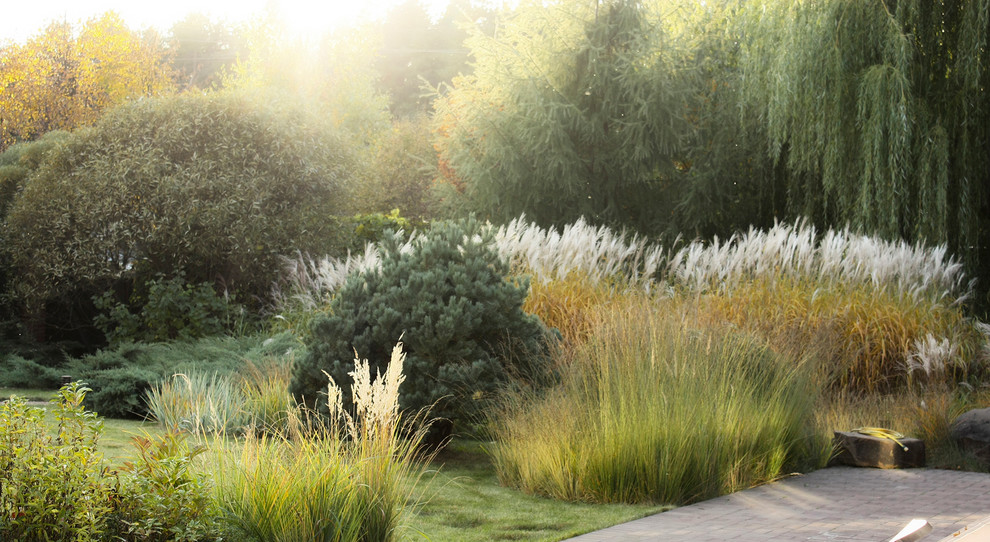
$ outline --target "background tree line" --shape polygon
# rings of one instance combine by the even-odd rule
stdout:
[[[754,0],[567,0],[527,2],[499,9],[461,0],[435,21],[413,0],[398,6],[383,20],[302,44],[271,20],[237,26],[191,14],[164,35],[130,29],[112,12],[75,26],[55,22],[24,43],[0,47],[0,209],[3,213],[2,291],[7,334],[16,335],[30,321],[49,338],[71,338],[91,348],[104,340],[94,329],[95,298],[110,290],[120,302],[138,304],[149,282],[180,277],[190,284],[209,284],[262,312],[279,256],[301,251],[341,252],[353,247],[354,215],[392,211],[420,220],[471,213],[501,223],[523,214],[547,227],[585,219],[666,239],[714,236],[804,217],[819,228],[850,226],[891,239],[946,244],[980,281],[979,311],[987,306],[989,144],[986,64],[990,1],[838,0],[768,4]]]

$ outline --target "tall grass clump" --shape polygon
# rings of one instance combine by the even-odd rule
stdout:
[[[145,395],[145,401],[151,418],[166,428],[186,431],[198,436],[214,434],[239,435],[247,431],[264,432],[284,432],[295,404],[288,392],[293,366],[291,353],[286,356],[262,356],[258,361],[244,360],[240,371],[232,374],[209,373],[195,370],[176,374],[148,390]]]
[[[146,402],[152,417],[165,428],[186,431],[197,435],[212,434],[235,434],[241,432],[247,423],[244,395],[230,376],[198,371],[192,371],[174,375],[146,392]]]
[[[815,383],[808,363],[772,352],[749,337],[726,328],[695,331],[689,318],[680,317],[665,303],[646,295],[616,305],[601,317],[585,345],[575,351],[564,372],[561,385],[550,392],[515,395],[506,400],[502,409],[491,417],[496,442],[490,451],[502,482],[532,493],[573,501],[689,503],[771,480],[808,457],[803,454],[812,449],[806,429],[815,403]]]
[[[398,408],[398,390],[404,378],[402,373],[404,357],[400,343],[393,351],[385,374],[373,379],[367,360],[355,360],[353,394],[354,414],[343,411],[342,391],[331,378],[327,388],[327,399],[331,416],[329,423],[316,423],[295,409],[288,433],[278,435],[249,433],[239,454],[227,454],[225,447],[217,450],[219,459],[217,497],[239,539],[270,541],[323,540],[330,541],[389,541],[398,539],[404,511],[413,501],[414,480],[418,480],[424,464],[415,454],[423,436],[423,429],[408,431]]]
[[[945,248],[885,241],[845,230],[830,230],[821,235],[810,225],[800,222],[793,225],[779,224],[766,231],[755,230],[713,243],[694,242],[677,251],[668,263],[667,280],[680,295],[693,299],[712,323],[730,323],[767,339],[776,346],[799,341],[809,345],[833,344],[832,352],[821,357],[838,388],[862,391],[888,391],[913,381],[955,381],[980,370],[983,338],[975,322],[967,317],[964,304],[973,291],[958,261],[948,256]]]
[[[520,217],[497,229],[495,236],[498,252],[512,265],[514,272],[532,277],[530,293],[522,307],[526,312],[540,317],[547,325],[560,331],[565,347],[580,343],[587,337],[592,322],[604,305],[614,302],[617,297],[652,290],[664,264],[663,249],[642,237],[614,232],[606,226],[593,226],[581,219],[560,229],[543,228]]]
[[[561,331],[566,343],[580,342],[586,335],[589,322],[613,296],[657,291],[695,304],[705,325],[734,325],[767,340],[778,349],[804,342],[810,350],[831,342],[832,352],[818,357],[833,376],[834,387],[863,391],[888,391],[913,382],[940,383],[957,381],[985,371],[984,336],[967,314],[966,303],[973,291],[960,262],[948,254],[946,247],[888,241],[843,229],[820,232],[804,221],[740,233],[725,240],[695,241],[669,251],[645,238],[587,224],[583,219],[559,229],[538,227],[521,217],[499,228],[492,227],[498,252],[511,265],[513,274],[532,276],[532,289],[523,309]],[[346,277],[355,270],[379,269],[378,247],[369,244],[362,256],[344,259],[307,260],[301,256],[285,267],[283,307],[325,308]]]

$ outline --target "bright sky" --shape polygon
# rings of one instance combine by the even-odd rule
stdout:
[[[130,28],[136,30],[153,27],[164,33],[177,21],[194,12],[202,13],[214,20],[224,20],[232,23],[245,21],[260,17],[271,9],[295,32],[307,35],[317,35],[326,31],[353,24],[363,18],[379,18],[391,7],[402,0],[15,0],[4,4],[0,18],[0,43],[9,41],[20,42],[37,33],[54,20],[78,23],[110,10],[119,13]],[[446,7],[448,0],[420,0],[432,16],[439,16]]]

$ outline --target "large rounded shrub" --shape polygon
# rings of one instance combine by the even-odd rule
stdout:
[[[245,301],[266,294],[279,268],[279,255],[301,250],[323,250],[336,233],[328,216],[343,213],[348,181],[357,165],[345,143],[327,123],[308,114],[302,104],[268,102],[234,94],[189,94],[159,99],[142,99],[111,111],[94,126],[76,132],[50,149],[37,170],[32,173],[10,209],[4,240],[17,275],[19,294],[34,306],[67,295],[86,299],[109,288],[162,275],[170,277],[181,271],[190,283],[209,282],[237,293]]]
[[[464,223],[435,222],[428,231],[403,246],[397,237],[380,243],[381,266],[351,275],[332,301],[328,315],[314,322],[307,356],[297,365],[290,391],[320,409],[319,398],[327,390],[327,373],[339,384],[350,382],[356,354],[371,361],[372,368],[384,373],[390,350],[401,337],[406,352],[405,373],[407,377],[400,394],[400,407],[410,410],[434,405],[433,414],[453,421],[469,419],[492,393],[514,374],[531,375],[538,371],[548,345],[547,329],[537,317],[524,313],[521,307],[529,289],[526,278],[507,279],[508,265],[496,254],[491,232],[472,219]]]

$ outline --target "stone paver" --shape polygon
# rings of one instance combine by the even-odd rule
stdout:
[[[846,467],[832,467],[807,474],[793,476],[774,483],[676,509],[574,538],[572,542],[635,541],[731,541],[735,542],[840,541],[886,542],[913,518],[925,518],[935,528],[923,541],[936,542],[972,525],[977,525],[990,515],[990,474],[928,469],[887,470]]]

